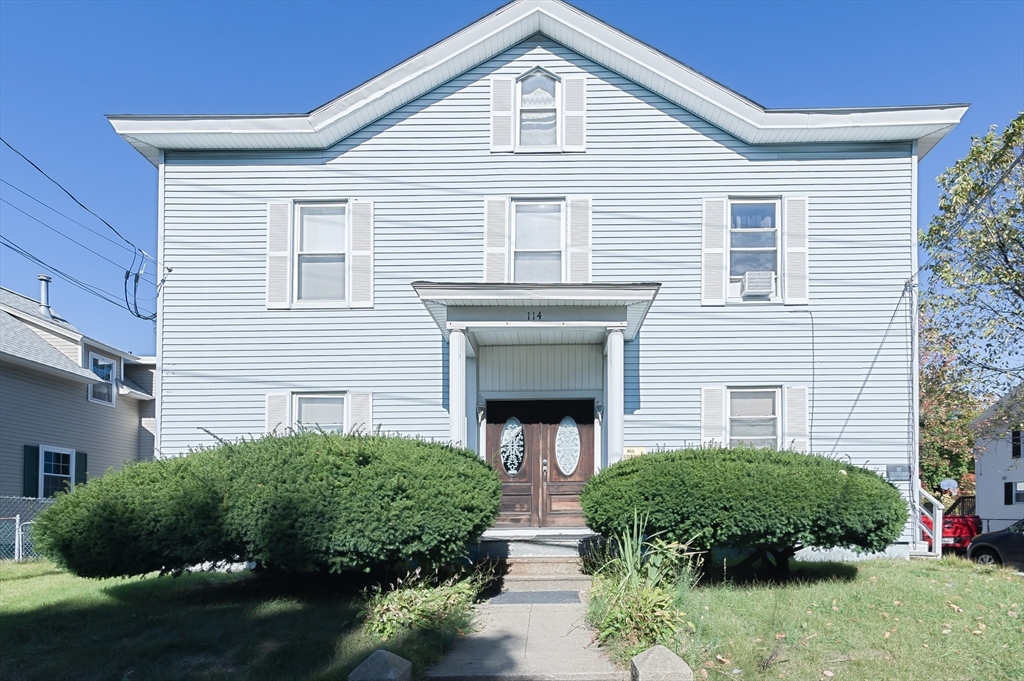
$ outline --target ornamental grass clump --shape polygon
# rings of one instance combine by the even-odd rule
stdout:
[[[636,511],[646,515],[648,531],[671,541],[685,541],[700,549],[724,548],[753,549],[752,559],[760,558],[781,571],[788,570],[789,559],[802,547],[845,548],[867,551],[881,551],[898,539],[908,519],[907,505],[896,488],[874,472],[825,457],[792,452],[747,448],[702,448],[650,454],[616,463],[591,478],[582,490],[581,503],[587,525],[606,538],[628,530]]]
[[[367,631],[385,641],[413,630],[427,630],[441,634],[444,639],[451,639],[468,630],[472,617],[472,605],[479,592],[483,589],[486,579],[479,574],[460,573],[444,579],[435,573],[428,578],[422,576],[420,567],[385,588],[377,587],[369,598],[365,610]]]
[[[646,535],[647,517],[634,512],[632,524],[627,530],[616,534],[603,550],[605,557],[595,573],[588,610],[588,621],[598,632],[598,642],[613,646],[619,656],[627,658],[657,644],[674,647],[679,638],[681,628],[686,621],[682,607],[690,590],[699,578],[700,556],[685,544],[663,539],[660,534]]]
[[[155,571],[176,573],[202,563],[252,561],[269,570],[339,572],[390,568],[398,564],[441,565],[461,558],[467,545],[491,525],[498,512],[501,490],[498,476],[471,451],[425,441],[393,437],[343,435],[309,432],[229,443],[175,459],[132,464],[59,496],[40,517],[34,533],[43,554],[79,576],[104,577],[137,575]]]

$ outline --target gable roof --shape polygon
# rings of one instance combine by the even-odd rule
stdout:
[[[54,346],[32,330],[26,324],[7,312],[0,311],[0,360],[52,375],[82,383],[96,383],[100,380],[95,374],[79,366]]]
[[[51,316],[46,316],[40,310],[40,303],[24,295],[8,289],[0,287],[0,305],[11,308],[19,314],[47,324],[55,326],[68,334],[75,336],[81,336],[80,332],[72,325],[51,308]]]
[[[824,109],[767,109],[649,46],[560,0],[516,0],[376,77],[307,114],[252,115],[108,115],[114,130],[156,165],[162,150],[243,150],[326,149],[374,121],[535,34],[541,34],[660,95],[745,142],[753,144],[844,142],[918,141],[918,154],[922,157],[960,121],[968,106],[963,104],[927,106]]]

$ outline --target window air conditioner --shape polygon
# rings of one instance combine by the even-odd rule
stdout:
[[[741,297],[770,297],[774,294],[775,273],[771,271],[748,271],[743,276],[741,286]]]

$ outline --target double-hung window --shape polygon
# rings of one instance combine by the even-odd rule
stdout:
[[[728,393],[728,441],[730,447],[744,446],[766,448],[778,448],[780,427],[779,422],[779,412],[780,392],[779,388],[729,388]]]
[[[333,394],[299,394],[294,396],[295,430],[302,431],[308,430],[341,433],[345,432],[345,395]]]
[[[103,382],[91,384],[89,388],[89,400],[113,406],[115,402],[117,371],[117,361],[90,351],[89,356],[89,369],[100,378]]]
[[[518,82],[519,113],[518,130],[518,148],[523,149],[554,149],[559,147],[559,83],[556,78],[539,69],[525,74]]]
[[[69,491],[73,484],[75,450],[46,446],[39,446],[40,458],[39,497],[52,497],[58,492]]]
[[[565,265],[564,202],[547,200],[517,200],[513,202],[512,249],[512,281],[519,283],[560,283],[564,281]]]
[[[296,206],[295,289],[296,302],[317,304],[330,303],[343,303],[348,298],[346,270],[348,243],[347,204],[300,204]]]
[[[765,298],[777,296],[778,290],[779,252],[779,224],[780,202],[776,200],[729,200],[728,242],[728,266],[729,298],[738,298],[751,296],[753,288],[745,289],[743,285],[746,274],[750,284],[759,284],[763,287],[753,296]],[[771,290],[769,294],[763,286],[766,282]]]

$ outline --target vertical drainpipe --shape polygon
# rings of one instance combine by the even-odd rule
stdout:
[[[918,542],[918,516],[917,509],[919,498],[919,428],[920,418],[919,365],[918,274],[919,262],[917,233],[918,228],[918,143],[915,139],[912,143],[911,158],[911,231],[912,257],[911,261],[912,273],[907,283],[909,290],[908,304],[909,326],[911,333],[910,382],[911,396],[910,450],[908,454],[911,476],[910,492],[912,496],[913,543]],[[939,536],[942,528],[938,528]]]

